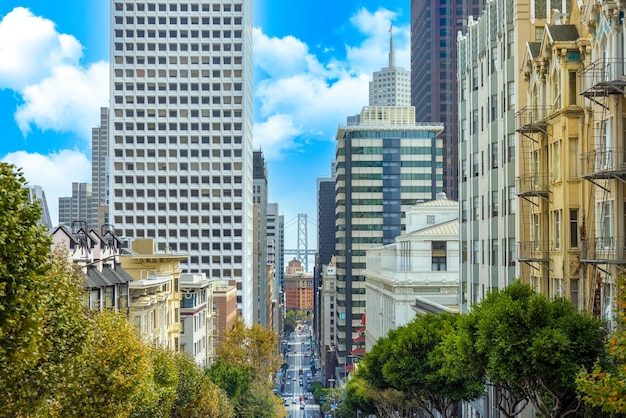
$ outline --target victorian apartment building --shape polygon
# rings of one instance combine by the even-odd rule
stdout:
[[[121,235],[131,240],[154,239],[157,252],[173,251],[190,255],[180,265],[187,273],[202,273],[213,279],[233,280],[237,287],[237,304],[246,325],[252,325],[254,313],[253,243],[252,58],[252,1],[221,1],[207,2],[122,0],[110,2],[111,39],[110,98],[110,221]]]
[[[567,297],[580,310],[611,321],[615,307],[616,282],[626,263],[626,202],[625,197],[626,161],[623,142],[626,123],[624,116],[624,24],[618,18],[617,4],[585,2],[575,6],[567,15],[553,14],[551,24],[546,25],[542,38],[527,44],[522,68],[528,91],[528,107],[518,116],[518,132],[527,155],[520,162],[520,187],[518,191],[527,203],[521,206],[520,229],[528,251],[519,255],[520,260],[533,266],[529,282],[546,295]]]

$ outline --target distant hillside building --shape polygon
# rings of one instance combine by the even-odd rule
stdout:
[[[289,262],[285,276],[285,305],[286,309],[306,310],[313,310],[313,274],[305,273],[301,261],[294,259]]]

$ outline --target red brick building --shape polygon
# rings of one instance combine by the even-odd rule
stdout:
[[[314,306],[314,282],[312,274],[305,273],[301,262],[295,258],[288,263],[284,280],[284,285],[286,309],[307,310],[313,310]]]

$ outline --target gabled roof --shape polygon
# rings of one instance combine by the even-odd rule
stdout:
[[[100,271],[94,266],[88,268],[85,276],[86,280],[82,286],[91,288],[113,286],[117,284],[125,284],[133,281],[132,276],[120,267],[117,268],[109,266],[103,266],[102,271]]]
[[[435,225],[425,228],[413,231],[407,234],[405,236],[397,237],[401,239],[407,236],[424,235],[459,235],[459,222],[458,218],[452,220]]]
[[[530,56],[530,59],[535,59],[540,56],[542,42],[527,42],[526,45],[527,51]]]
[[[575,25],[547,25],[548,34],[552,41],[559,42],[575,41],[579,38],[579,34],[577,29]]]

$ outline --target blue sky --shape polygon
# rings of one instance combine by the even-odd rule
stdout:
[[[315,247],[316,195],[316,178],[330,176],[330,163],[334,155],[334,135],[347,116],[358,113],[368,100],[368,84],[373,72],[388,65],[389,27],[393,25],[396,65],[409,69],[409,34],[410,0],[313,1],[255,0],[253,64],[255,68],[254,148],[263,150],[268,165],[270,202],[278,202],[288,225],[286,232],[286,247],[296,247],[297,222],[291,222],[300,213],[306,213],[310,222],[308,233],[311,248]],[[1,0],[0,5],[0,160],[11,162],[22,168],[30,184],[41,185],[46,193],[53,222],[57,219],[58,196],[71,196],[71,182],[91,182],[90,149],[91,128],[99,124],[99,107],[108,106],[109,77],[108,72],[108,0]]]

